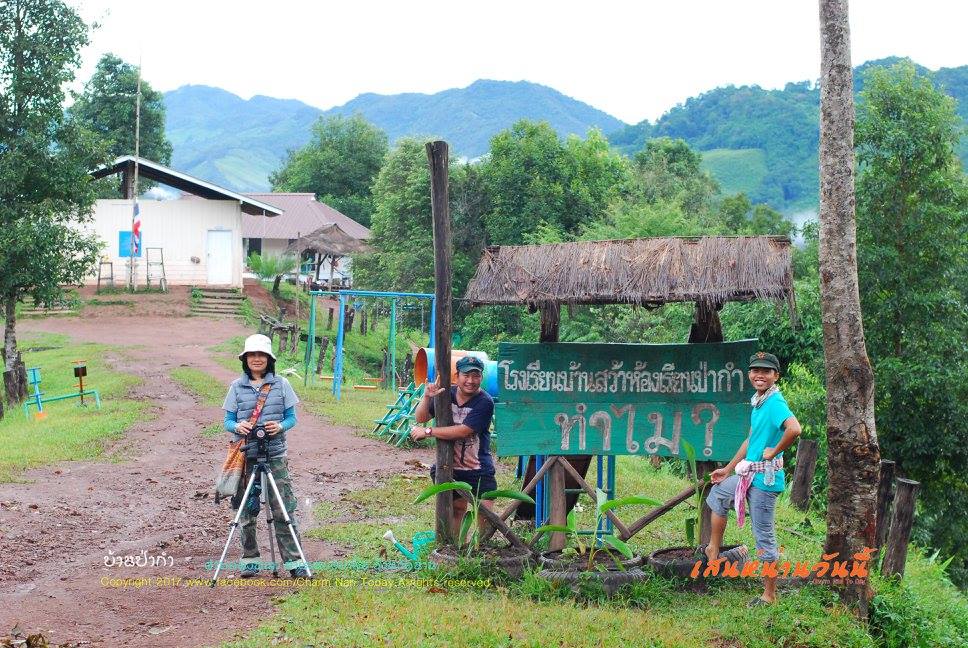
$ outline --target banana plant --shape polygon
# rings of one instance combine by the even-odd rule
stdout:
[[[483,502],[500,498],[514,499],[534,505],[534,500],[524,492],[511,489],[499,489],[481,493],[479,497],[474,495],[472,486],[466,482],[460,481],[454,481],[431,485],[427,488],[414,500],[414,504],[420,503],[440,493],[450,491],[463,491],[465,497],[470,498],[471,504],[462,522],[458,537],[458,547],[466,547],[468,556],[479,550],[480,537],[478,523],[479,509]]]
[[[566,526],[556,525],[542,525],[535,530],[536,533],[555,532],[565,533],[568,540],[574,543],[576,553],[586,559],[586,571],[592,571],[595,567],[595,556],[603,550],[613,561],[619,569],[624,569],[620,559],[611,551],[613,550],[626,559],[631,559],[633,555],[631,548],[624,542],[613,535],[596,532],[595,541],[586,545],[578,531],[575,511],[571,511],[566,518]],[[596,529],[602,528],[607,512],[611,510],[626,506],[639,505],[660,506],[661,502],[642,496],[631,496],[612,500],[608,500],[607,494],[601,489],[596,489]]]
[[[685,520],[685,532],[688,546],[697,546],[697,531],[699,527],[703,504],[703,500],[702,493],[705,485],[709,479],[708,476],[701,480],[698,477],[696,454],[694,446],[687,441],[683,440],[681,442],[684,449],[690,472],[696,482],[694,499],[695,507],[695,514]]]

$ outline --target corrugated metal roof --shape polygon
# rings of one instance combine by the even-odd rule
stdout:
[[[204,199],[227,200],[239,201],[244,218],[266,220],[263,216],[275,217],[279,212],[278,208],[254,198],[250,198],[228,189],[175,170],[144,158],[137,157],[138,175],[153,180]],[[136,161],[135,156],[130,155],[117,158],[113,163],[94,171],[91,175],[96,179],[124,172],[126,168],[132,172]]]
[[[345,232],[354,238],[366,239],[371,236],[370,230],[347,216],[327,205],[316,200],[314,193],[283,193],[262,193],[246,194],[251,198],[274,206],[282,210],[282,215],[269,219],[261,219],[243,214],[242,236],[249,238],[295,239],[309,234],[328,224],[336,224]]]

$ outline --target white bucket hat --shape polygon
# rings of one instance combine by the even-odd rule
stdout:
[[[276,361],[276,357],[272,351],[272,344],[270,338],[261,334],[255,334],[246,338],[244,345],[244,350],[238,356],[241,360],[247,352],[260,352],[266,354]]]

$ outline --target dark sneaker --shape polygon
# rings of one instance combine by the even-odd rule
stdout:
[[[308,570],[304,567],[299,567],[290,570],[291,578],[309,578],[310,576]]]
[[[257,565],[251,563],[244,566],[240,574],[241,578],[252,578],[258,575],[259,570]]]

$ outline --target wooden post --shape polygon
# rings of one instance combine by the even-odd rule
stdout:
[[[565,476],[562,462],[556,462],[550,472],[550,511],[549,522],[554,525],[566,526],[567,520],[565,489]],[[550,536],[549,551],[560,551],[565,547],[566,537],[564,533],[554,532]]]
[[[899,478],[896,480],[897,488],[889,534],[887,538],[886,547],[881,569],[882,574],[903,576],[909,539],[915,512],[916,498],[921,483],[911,480]]]
[[[287,351],[289,335],[289,331],[288,327],[281,327],[279,330],[279,342],[278,351],[280,355]]]
[[[323,370],[323,366],[325,355],[329,342],[329,337],[323,337],[320,345],[319,354],[317,362],[316,371],[317,375],[321,375]]]
[[[805,439],[801,438],[798,443],[796,457],[796,465],[791,490],[791,502],[799,509],[804,511],[808,510],[812,487],[812,482],[815,471],[818,452],[818,442],[813,439]]]
[[[328,310],[327,324],[326,326],[327,330],[331,330],[333,326],[334,312],[334,308],[330,307]]]
[[[435,360],[438,383],[442,390],[434,399],[436,426],[449,426],[453,424],[450,397],[452,314],[452,282],[451,259],[452,252],[448,186],[449,150],[447,143],[442,140],[426,143],[426,151],[430,168],[434,254],[436,331],[435,336]],[[451,493],[445,492],[436,496],[436,537],[450,543],[456,539],[452,536],[457,531],[451,528],[453,517],[453,502]],[[436,440],[436,483],[452,481],[454,446],[452,441]]]
[[[558,461],[550,470],[549,496],[550,500],[549,523],[555,525],[565,526],[567,522],[568,505],[566,491],[566,478],[562,462]],[[544,343],[554,343],[559,341],[560,323],[560,305],[556,302],[547,302],[540,305],[541,327],[539,342]],[[554,551],[559,551],[565,547],[566,537],[564,533],[555,532],[550,535],[549,550]],[[590,455],[588,459],[590,464]]]
[[[876,534],[876,548],[879,549],[884,545],[890,525],[890,513],[893,496],[893,487],[896,465],[894,461],[888,460],[880,460],[880,473],[877,497]]]
[[[344,311],[345,312],[344,321],[344,335],[348,333],[352,332],[356,311],[351,305],[347,304]]]
[[[700,343],[723,342],[724,338],[717,308],[714,304],[704,301],[696,301],[695,320],[690,329],[688,343]],[[702,497],[703,502],[700,518],[699,540],[701,544],[709,543],[711,536],[711,521],[712,512],[705,500],[712,486],[711,482],[703,486]],[[710,473],[718,467],[717,462],[697,461],[697,479],[705,480]]]
[[[365,309],[361,311],[360,330],[361,335],[366,335],[367,331],[367,312]]]

